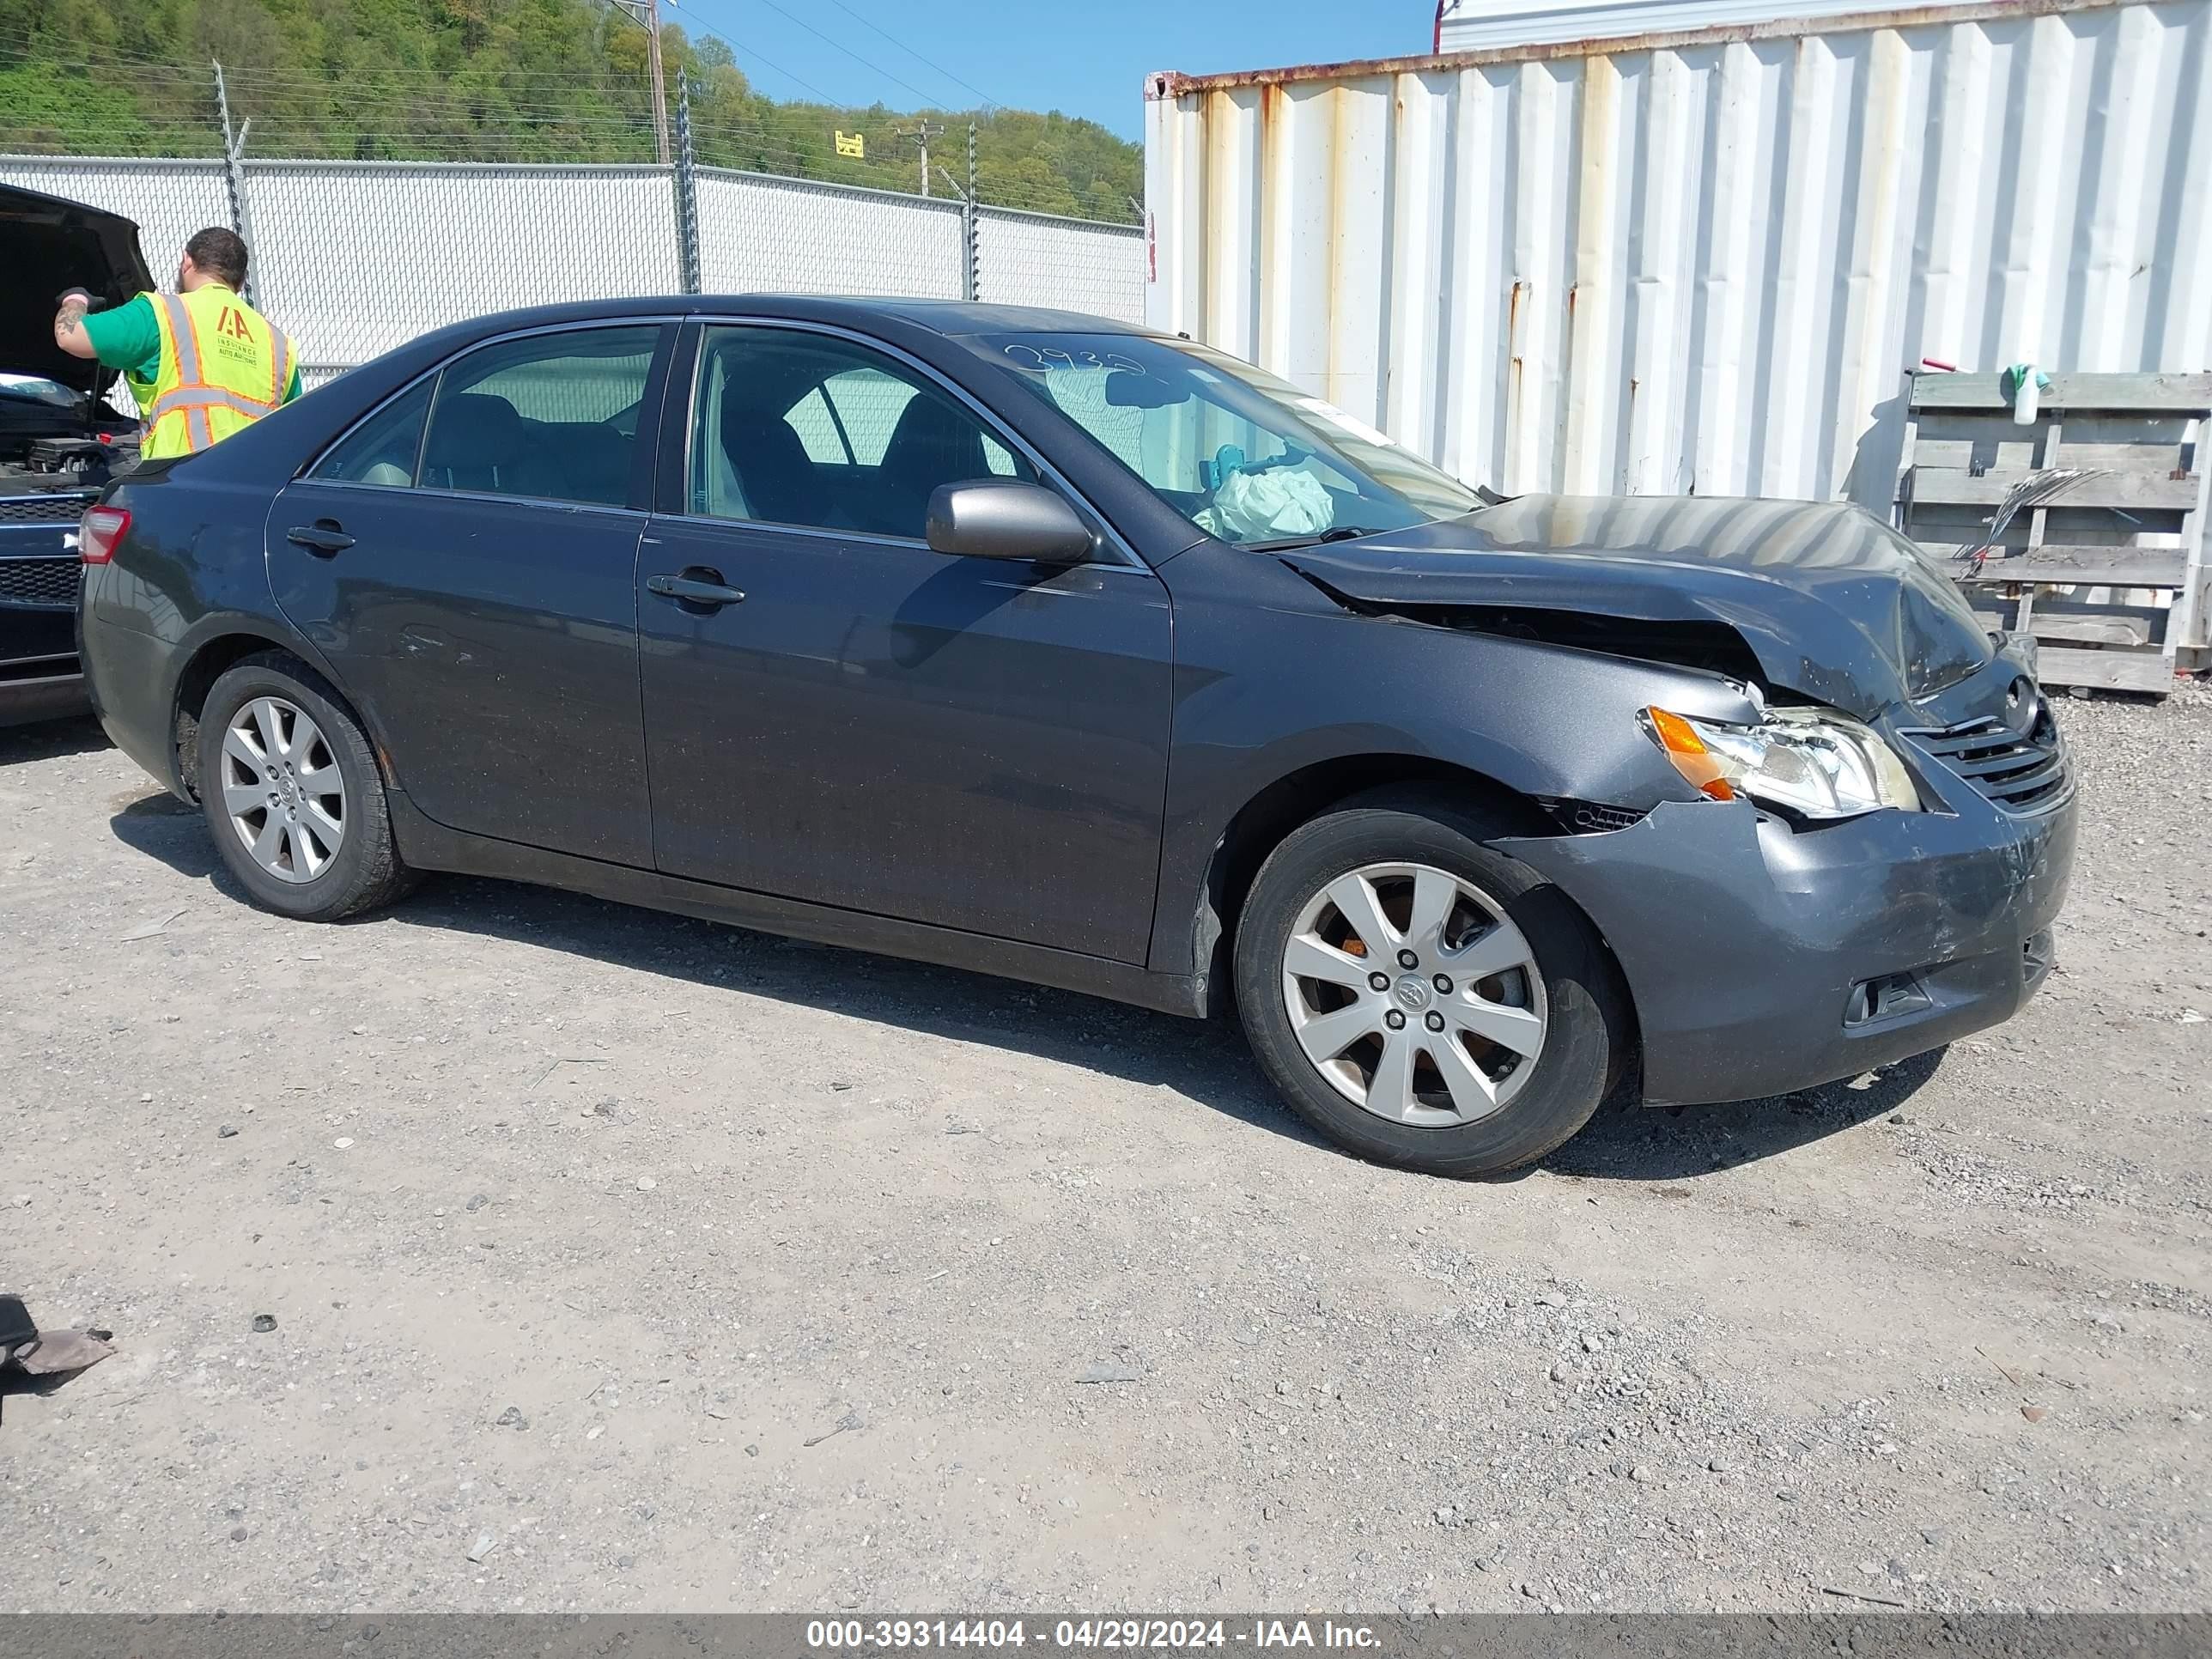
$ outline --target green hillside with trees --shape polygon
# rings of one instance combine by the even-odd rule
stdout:
[[[222,64],[234,120],[250,120],[249,156],[613,162],[653,160],[646,31],[626,14],[598,0],[0,0],[0,153],[206,156],[222,152],[213,63]],[[1090,120],[1007,109],[903,111],[775,100],[757,90],[725,40],[664,23],[662,43],[672,119],[678,68],[688,76],[695,154],[702,164],[914,191],[920,186],[916,146],[894,131],[925,119],[946,130],[932,142],[932,166],[964,180],[967,125],[976,123],[980,194],[986,203],[1126,222],[1141,191],[1141,150]],[[838,154],[838,134],[863,141],[864,157]]]

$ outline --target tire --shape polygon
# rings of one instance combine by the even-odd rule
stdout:
[[[1444,793],[1399,790],[1359,797],[1293,830],[1262,864],[1237,921],[1234,970],[1240,1018],[1259,1064],[1293,1111],[1337,1146],[1371,1161],[1455,1178],[1499,1174],[1534,1162],[1570,1139],[1589,1120],[1628,1059],[1625,996],[1594,927],[1565,895],[1528,866],[1481,844],[1509,830]],[[1369,927],[1389,933],[1378,951],[1351,922],[1364,878]],[[1316,1060],[1364,1026],[1373,1028],[1333,1059]],[[1422,932],[1443,903],[1443,922]],[[1414,969],[1393,957],[1411,950]],[[1339,908],[1331,888],[1352,902]]]
[[[331,921],[386,904],[401,896],[414,882],[394,843],[380,771],[360,725],[325,680],[289,653],[273,651],[246,658],[224,672],[210,690],[199,724],[199,791],[203,809],[222,862],[258,906],[298,921]]]

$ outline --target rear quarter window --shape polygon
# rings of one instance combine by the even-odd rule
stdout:
[[[422,380],[378,410],[325,453],[307,475],[318,479],[404,488],[413,483],[435,376]]]

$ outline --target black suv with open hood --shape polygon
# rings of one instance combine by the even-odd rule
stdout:
[[[77,521],[116,469],[136,457],[137,426],[105,404],[116,371],[63,353],[52,339],[52,317],[61,292],[84,288],[100,307],[121,304],[153,287],[133,222],[117,215],[24,189],[0,185],[0,726],[76,713],[88,706],[74,635],[78,580]]]

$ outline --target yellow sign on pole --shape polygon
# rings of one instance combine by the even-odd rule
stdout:
[[[838,130],[835,134],[836,152],[838,155],[865,159],[865,134],[856,133],[849,136]]]

